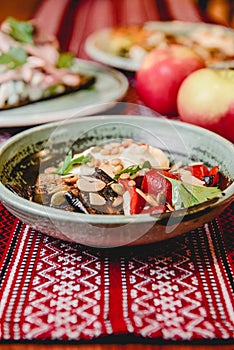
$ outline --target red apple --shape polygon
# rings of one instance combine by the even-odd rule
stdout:
[[[230,69],[218,69],[204,68],[193,73],[184,80],[179,90],[177,102],[179,114],[182,121],[192,123],[206,128],[219,134],[233,142],[234,142],[234,70]]]
[[[162,115],[171,116],[177,115],[177,106],[176,101],[179,88],[184,79],[190,74],[196,70],[205,67],[204,60],[191,49],[188,48],[181,45],[172,45],[164,48],[155,49],[145,56],[141,65],[136,74],[136,90],[141,100],[149,107],[155,110]]]

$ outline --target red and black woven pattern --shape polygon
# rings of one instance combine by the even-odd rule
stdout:
[[[169,340],[208,339],[227,339],[234,337],[233,308],[233,247],[230,243],[234,227],[232,207],[219,218],[201,228],[177,238],[166,242],[145,247],[125,248],[99,250],[65,242],[48,237],[32,230],[17,220],[1,206],[0,213],[3,220],[0,225],[1,261],[1,293],[0,297],[1,327],[1,340],[32,340],[47,339],[78,340],[91,339],[116,334],[132,334],[148,338]]]

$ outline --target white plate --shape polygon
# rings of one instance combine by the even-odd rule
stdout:
[[[101,62],[110,66],[129,71],[136,71],[139,69],[142,59],[143,58],[135,59],[127,58],[118,56],[111,53],[109,49],[109,45],[111,38],[112,27],[102,29],[91,34],[87,39],[85,43],[85,49],[88,55],[93,59],[99,62]],[[177,21],[160,22],[154,21],[149,22],[144,23],[148,28],[153,29],[170,32],[174,34],[180,34],[188,36],[191,32],[199,28],[203,28],[212,29],[212,30],[216,36],[217,31],[223,31],[224,33],[228,33],[232,36],[234,41],[234,30],[223,26],[204,23],[196,23]]]
[[[92,115],[106,110],[114,106],[116,102],[122,99],[126,93],[129,85],[126,77],[121,73],[113,69],[105,67],[99,64],[83,60],[77,59],[77,65],[79,65],[79,73],[95,76],[96,80],[94,86],[88,89],[84,89],[70,94],[55,98],[4,111],[0,111],[0,127],[12,127],[36,125],[54,121],[62,120],[68,118]]]

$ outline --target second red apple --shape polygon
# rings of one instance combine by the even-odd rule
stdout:
[[[181,45],[173,45],[159,49],[155,49],[146,55],[139,70],[136,72],[136,90],[140,98],[144,103],[147,106],[153,109],[159,113],[166,116],[173,116],[177,115],[177,94],[180,86],[185,78],[194,71],[205,67],[204,60],[191,49],[188,48]]]

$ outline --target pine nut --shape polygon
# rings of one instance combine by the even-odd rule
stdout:
[[[129,179],[130,177],[131,176],[127,173],[124,173],[120,175],[120,178],[123,179]]]
[[[117,158],[113,158],[111,161],[111,164],[114,166],[116,166],[120,164],[121,163],[121,159]]]
[[[120,151],[119,147],[113,147],[111,151],[110,152],[111,155],[115,155],[120,153]]]
[[[113,148],[112,144],[108,143],[110,144],[105,144],[103,147],[103,149],[107,150],[111,150]]]
[[[122,142],[122,146],[126,148],[130,146],[133,142],[133,139],[128,139]]]
[[[121,171],[123,170],[123,166],[119,164],[120,165],[115,166],[114,171],[115,174],[117,174]]]
[[[93,148],[92,151],[93,153],[97,153],[101,151],[101,147],[99,146],[97,146]]]
[[[113,147],[120,147],[121,144],[118,142],[112,142],[110,145]]]
[[[123,203],[123,197],[122,196],[118,196],[117,199],[116,197],[112,204],[113,207],[117,207]]]
[[[110,151],[112,150],[108,149],[102,149],[100,153],[102,154],[100,155],[110,155]]]
[[[136,182],[134,180],[130,180],[128,183],[128,186],[132,187],[136,186]]]
[[[124,187],[120,184],[118,183],[114,183],[110,185],[112,186],[111,187],[114,192],[120,195],[124,195],[123,194],[125,191]]]

